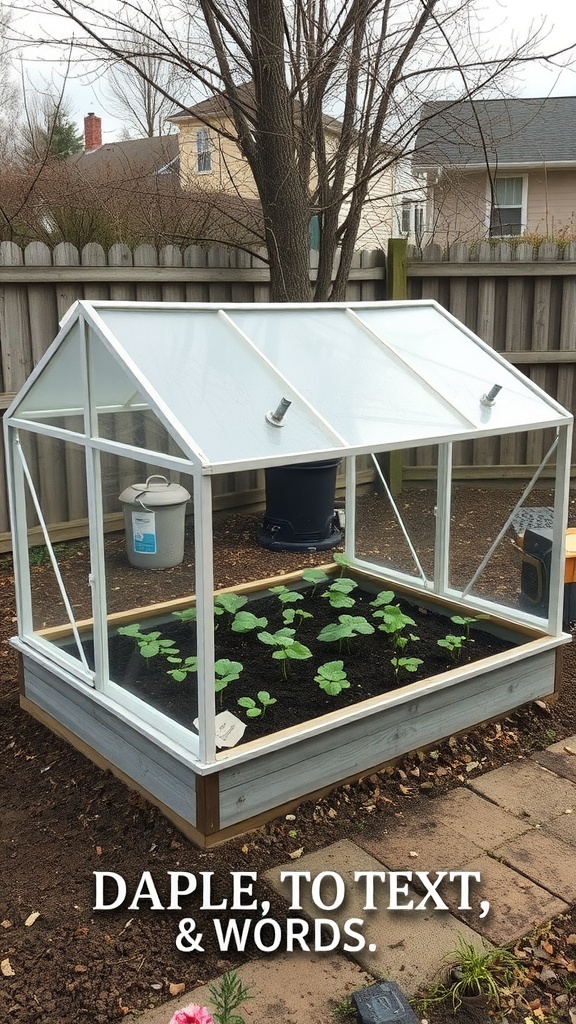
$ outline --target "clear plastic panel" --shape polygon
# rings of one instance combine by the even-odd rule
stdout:
[[[555,452],[548,460],[539,477],[530,487],[527,473],[534,473],[545,458],[553,441],[553,432],[548,430],[506,435],[492,441],[499,444],[500,459],[506,458],[511,466],[509,478],[490,481],[488,466],[485,486],[466,485],[456,464],[453,471],[450,558],[450,587],[465,596],[476,597],[547,620],[549,607],[549,575],[552,540],[554,491]],[[487,458],[488,452],[478,450],[478,441],[473,456]],[[527,466],[521,474],[515,473],[514,467]]]
[[[345,439],[350,444],[375,444],[440,436],[467,429],[467,422],[429,387],[343,309],[289,310],[282,316],[275,316],[272,331],[269,313],[264,310],[244,310],[231,313],[232,318],[266,356]]]
[[[56,417],[80,417],[73,420],[76,430],[84,431],[82,414],[84,407],[84,390],[80,343],[80,327],[75,323],[69,334],[54,352],[39,376],[24,396],[18,406],[16,413],[19,417],[44,422],[53,423]],[[72,424],[67,422],[59,424],[72,430]]]
[[[66,524],[72,520],[77,521],[76,533],[87,532],[87,495],[84,448],[48,437],[39,437],[20,432],[20,440],[30,478],[26,483],[28,526],[33,528],[29,533],[29,554],[32,602],[33,631],[46,642],[52,643],[72,659],[92,669],[91,640],[92,599],[89,583],[90,557],[88,540],[82,539],[66,540]],[[44,519],[50,544],[46,543],[39,524]]]
[[[310,452],[321,452],[338,447],[338,442],[309,409],[292,394],[285,395],[286,386],[278,376],[216,311],[164,310],[115,310],[101,309],[99,313],[122,347],[182,427],[197,449],[210,462],[226,462]],[[284,428],[275,427],[266,420],[266,414],[276,409],[282,397],[292,398],[292,403]]]
[[[380,473],[376,472],[374,488],[371,493],[359,492],[356,499],[356,555],[363,560],[383,568],[404,574],[423,583],[433,580],[436,521],[435,512],[437,500],[437,446],[425,446],[377,456]]]
[[[108,531],[104,538],[104,549],[108,618],[109,678],[115,685],[114,698],[122,700],[122,692],[142,702],[148,709],[191,730],[197,714],[194,527],[193,506],[193,483],[191,477],[177,476],[169,471],[101,453],[102,490]],[[154,505],[152,501],[119,503],[119,492],[125,486],[144,481],[152,474],[163,474],[170,484],[180,486],[181,492],[174,489],[175,503],[168,505]],[[158,716],[159,728],[167,729],[166,723]],[[186,502],[184,490],[191,496]]]
[[[371,309],[357,311],[360,318],[388,345],[406,360],[406,374],[413,368],[437,393],[445,398],[477,427],[500,431],[516,425],[537,424],[559,418],[546,396],[534,392],[528,381],[518,376],[506,365],[501,365],[478,343],[438,310],[427,306],[390,308],[382,311]],[[492,405],[483,403],[481,398],[489,393],[495,384],[501,388]]]

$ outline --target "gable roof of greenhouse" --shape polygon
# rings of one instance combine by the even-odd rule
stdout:
[[[571,420],[569,413],[432,300],[397,302],[327,304],[235,305],[78,301],[62,321],[60,333],[8,411],[8,417],[49,423],[54,417],[88,415],[88,404],[100,415],[152,409],[188,459],[208,473],[320,459],[554,425]],[[280,428],[269,417],[284,397],[291,403]],[[492,405],[483,400],[495,384],[502,389]]]

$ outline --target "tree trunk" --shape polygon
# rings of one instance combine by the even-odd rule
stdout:
[[[273,301],[310,301],[312,297],[309,272],[309,203],[308,182],[303,181],[298,165],[293,106],[286,81],[284,57],[284,13],[282,0],[247,0],[252,37],[253,71],[256,104],[255,149],[253,171],[264,213],[265,232],[270,264],[271,296]]]

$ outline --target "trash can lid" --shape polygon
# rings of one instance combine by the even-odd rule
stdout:
[[[184,487],[176,483],[170,483],[166,477],[156,474],[147,478],[146,483],[135,483],[124,490],[119,497],[120,502],[139,505],[145,508],[182,504],[190,499],[191,495]]]

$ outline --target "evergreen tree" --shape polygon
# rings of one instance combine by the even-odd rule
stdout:
[[[42,154],[46,154],[50,157],[60,160],[65,159],[83,149],[83,134],[77,131],[77,127],[71,119],[59,108],[46,116],[44,126],[39,129],[38,138],[39,148]]]

